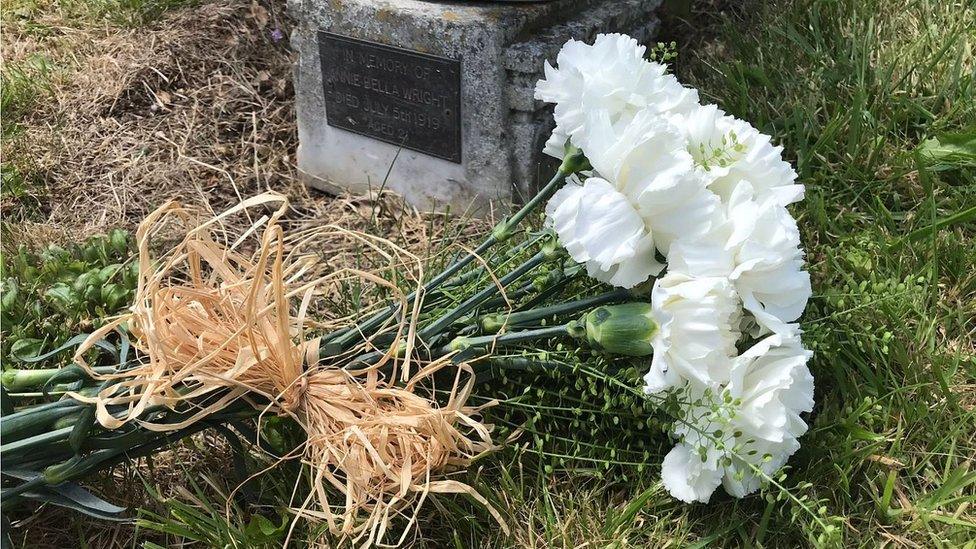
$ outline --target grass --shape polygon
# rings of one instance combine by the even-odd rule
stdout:
[[[592,460],[561,461],[539,449],[545,425],[529,426],[519,445],[482,460],[466,479],[508,514],[512,533],[505,536],[482,510],[461,498],[437,497],[426,508],[419,547],[556,547],[739,546],[786,547],[826,545],[932,547],[973,547],[976,536],[976,233],[976,165],[971,137],[976,131],[976,32],[976,9],[971,2],[928,0],[766,0],[737,11],[720,2],[670,3],[671,13],[688,17],[686,24],[673,17],[664,26],[679,43],[678,75],[685,83],[699,87],[703,98],[751,122],[782,144],[807,188],[807,199],[795,208],[816,293],[804,317],[805,341],[816,352],[812,367],[817,380],[816,406],[803,446],[784,472],[758,494],[739,501],[717,494],[707,506],[676,503],[660,486],[656,466],[641,470],[619,464],[635,457],[609,454],[608,446],[625,439],[655,464],[669,445],[655,422],[640,428],[624,414],[597,411],[583,420]],[[162,507],[170,515],[143,514],[142,528],[158,532],[162,546],[190,539],[202,544],[273,545],[281,520],[272,508],[234,509],[230,522],[225,519],[222,479],[212,477],[205,486],[193,485]],[[608,387],[587,381],[580,386],[602,405]],[[28,105],[39,94],[12,88],[13,105]],[[273,494],[289,481],[285,474],[265,479]],[[443,232],[443,241],[454,241],[461,228]]]
[[[86,25],[107,23],[116,26],[128,26],[135,27],[149,23],[168,10],[193,4],[194,0],[4,0],[3,7],[6,18],[23,32],[35,35],[44,36],[59,33],[58,26],[49,24],[52,16],[60,22],[74,25]]]
[[[759,494],[739,501],[717,494],[709,505],[676,505],[655,483],[657,470],[625,483],[610,475],[589,489],[538,468],[527,484],[506,482],[496,489],[519,521],[513,537],[498,537],[498,546],[569,547],[591,542],[599,546],[842,546],[972,547],[976,539],[976,303],[976,101],[975,97],[976,6],[971,3],[927,0],[804,0],[755,3],[745,10],[719,12],[717,3],[686,5],[691,27],[707,27],[703,44],[689,28],[675,30],[681,57],[676,66],[681,80],[700,89],[703,99],[753,123],[782,144],[807,188],[807,199],[795,208],[816,293],[803,319],[806,343],[816,352],[812,367],[818,384],[811,429],[785,472]],[[636,504],[638,509],[624,528],[608,530],[604,525]],[[520,471],[514,464],[502,471]]]
[[[810,430],[781,483],[793,497],[772,486],[761,494],[738,502],[720,497],[708,506],[683,507],[672,520],[676,526],[655,539],[655,545],[686,536],[711,543],[792,547],[806,544],[959,546],[976,540],[976,473],[972,461],[976,451],[976,286],[976,229],[972,209],[976,204],[976,161],[971,142],[952,153],[926,154],[929,141],[966,143],[959,135],[976,133],[974,62],[976,9],[971,3],[918,0],[804,0],[753,5],[741,14],[708,15],[715,40],[696,48],[679,42],[678,77],[701,90],[703,98],[773,134],[793,158],[808,198],[796,208],[816,293],[805,315],[806,341],[816,352],[812,367],[818,382],[817,403]],[[659,493],[649,498],[648,508],[666,504],[667,495]],[[640,545],[632,535],[619,541]]]
[[[2,178],[0,185],[0,192],[5,200],[15,199],[26,205],[31,201],[34,186],[29,175],[25,177],[25,166],[30,164],[26,157],[17,150],[24,147],[20,134],[22,133],[22,120],[38,102],[49,96],[54,70],[50,60],[42,53],[34,53],[20,60],[3,63],[0,75],[0,140],[4,153],[0,171]],[[23,208],[24,212],[31,208]]]
[[[98,37],[151,24],[167,11],[194,4],[194,0],[1,0],[0,5],[0,27],[4,36],[3,58],[0,68],[0,144],[3,150],[2,172],[3,180],[2,192],[4,201],[17,200],[34,206],[44,198],[45,191],[37,161],[38,142],[24,135],[25,125],[37,123],[33,116],[42,104],[56,102],[54,90],[69,86],[73,75],[88,62],[90,43]],[[15,213],[18,219],[30,218],[36,208],[31,206]],[[63,124],[62,120],[47,120],[57,125]]]
[[[53,2],[48,0],[4,0],[0,6],[3,13],[3,25],[5,32],[21,37],[27,36],[42,44],[47,39],[55,39],[65,35],[65,30],[75,31],[106,24],[118,27],[137,27],[153,21],[167,10],[191,4],[193,0],[74,0]],[[0,106],[3,113],[3,135],[6,139],[16,132],[18,122],[27,114],[36,103],[50,93],[51,84],[61,63],[71,64],[71,59],[53,60],[44,50],[28,52],[24,55],[15,55],[13,60],[6,59],[0,72]]]
[[[16,121],[33,106],[36,101],[48,91],[51,77],[51,64],[43,55],[34,54],[18,62],[6,65],[0,76],[0,108],[4,114],[3,137],[16,133]]]

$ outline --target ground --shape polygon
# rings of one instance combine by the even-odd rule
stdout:
[[[801,449],[786,472],[758,495],[739,501],[717,496],[710,505],[679,505],[661,489],[655,469],[630,477],[568,475],[526,465],[511,450],[495,455],[478,487],[511,513],[512,535],[504,536],[470,506],[447,503],[434,507],[417,540],[420,545],[527,547],[725,545],[974,546],[976,535],[976,253],[976,163],[972,151],[976,120],[976,6],[964,0],[771,0],[751,3],[667,1],[663,39],[677,42],[676,74],[709,101],[753,123],[782,144],[807,188],[806,200],[795,208],[814,283],[814,297],[804,317],[805,341],[815,352],[816,407]],[[296,180],[294,162],[296,140],[284,4],[227,0],[192,2],[182,0],[3,0],[2,250],[78,240],[117,227],[132,229],[144,214],[170,197],[218,207],[267,188],[293,197],[293,223],[337,222],[398,234],[403,241],[425,249],[447,229],[414,212],[400,213],[394,199],[335,198],[306,191]],[[18,529],[31,546],[132,546],[135,539],[173,545],[182,539],[239,540],[247,524],[243,517],[211,523],[178,511],[173,501],[206,509],[202,497],[174,480],[213,469],[222,445],[196,440],[164,455],[154,464],[116,472],[108,494],[131,505],[172,512],[167,521],[204,534],[161,534],[78,519],[64,523],[43,512]],[[222,502],[202,515],[223,517]]]

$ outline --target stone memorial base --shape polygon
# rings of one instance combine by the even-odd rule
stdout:
[[[422,210],[447,204],[476,213],[485,211],[492,202],[503,207],[532,193],[558,163],[540,153],[553,125],[550,109],[532,98],[536,81],[543,76],[543,61],[555,62],[556,52],[570,38],[590,41],[601,32],[623,32],[643,41],[649,40],[659,25],[654,13],[661,0],[553,0],[542,2],[497,3],[462,1],[378,0],[289,0],[289,10],[298,23],[291,39],[299,54],[295,72],[295,82],[299,136],[298,167],[307,184],[330,192],[393,189]]]

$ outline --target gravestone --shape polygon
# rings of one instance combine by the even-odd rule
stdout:
[[[534,85],[543,75],[544,60],[554,61],[559,48],[570,38],[591,41],[598,32],[624,32],[644,42],[651,38],[659,23],[653,12],[662,0],[554,0],[535,2],[491,2],[396,0],[289,0],[289,10],[297,23],[291,42],[298,52],[295,81],[299,136],[298,167],[307,184],[330,192],[393,189],[422,210],[447,204],[476,213],[486,211],[489,204],[505,205],[533,193],[540,179],[548,180],[556,163],[541,153],[552,126],[551,107],[533,99]]]

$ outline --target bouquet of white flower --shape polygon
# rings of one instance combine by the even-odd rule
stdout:
[[[664,459],[663,480],[669,491],[680,500],[706,502],[721,482],[731,495],[742,496],[759,488],[759,476],[774,473],[799,447],[797,440],[808,428],[798,414],[813,409],[813,379],[805,364],[812,354],[800,345],[798,319],[811,293],[809,276],[804,270],[797,225],[785,206],[803,198],[803,187],[768,136],[711,105],[700,105],[697,91],[681,86],[664,66],[644,59],[645,48],[624,35],[599,35],[592,46],[572,40],[560,51],[556,68],[546,65],[546,77],[537,87],[536,98],[555,103],[556,127],[545,151],[560,157],[570,146],[581,149],[593,169],[575,176],[551,198],[546,208],[547,220],[573,259],[584,264],[590,276],[617,286],[632,287],[668,271],[655,281],[651,294],[652,316],[658,328],[652,340],[653,357],[644,381],[647,394],[675,393],[684,404],[673,431],[679,442]]]
[[[474,381],[497,369],[524,369],[550,364],[535,358],[563,349],[566,338],[589,356],[651,357],[644,380],[647,400],[677,403],[672,432],[678,442],[663,460],[663,483],[677,499],[706,502],[720,483],[737,498],[752,492],[795,452],[807,427],[800,415],[813,407],[813,384],[796,322],[811,294],[797,227],[785,206],[802,198],[803,188],[768,136],[712,106],[700,106],[697,91],[682,86],[662,65],[644,59],[645,48],[625,35],[600,35],[592,45],[570,40],[538,85],[536,97],[555,104],[556,127],[545,151],[564,161],[553,179],[512,216],[499,223],[480,246],[459,256],[432,278],[424,276],[421,261],[386,240],[333,227],[287,235],[276,222],[287,210],[287,200],[269,192],[186,231],[184,240],[164,255],[154,255],[149,241],[168,223],[195,220],[189,211],[170,203],[148,217],[139,230],[140,283],[130,313],[92,334],[76,356],[80,368],[32,380],[38,385],[77,380],[63,401],[5,411],[0,424],[5,439],[0,454],[19,474],[5,479],[4,509],[30,499],[66,504],[58,486],[133,455],[149,453],[177,437],[214,425],[230,436],[228,423],[255,443],[264,435],[241,423],[272,414],[293,420],[308,437],[279,459],[302,458],[310,483],[301,505],[290,506],[296,515],[326,522],[332,534],[373,542],[384,540],[392,517],[400,515],[415,525],[416,509],[433,492],[466,493],[489,508],[503,525],[503,519],[475,490],[444,475],[492,448],[489,426],[478,419],[484,407],[467,405]],[[339,281],[383,286],[393,300],[362,320],[326,331],[308,319],[311,303]],[[390,277],[352,268],[323,274],[302,247],[325,238],[355,239],[385,261]],[[136,360],[127,360],[128,338],[116,368],[90,368],[84,357],[117,327],[135,336]],[[271,204],[278,208],[254,221],[242,235],[228,235],[219,229],[222,220]],[[620,288],[566,300],[560,292],[588,276]],[[545,224],[541,230],[519,228],[520,223],[545,203]],[[506,355],[503,349],[515,347],[526,352]],[[20,388],[14,375],[6,390]],[[254,253],[241,251],[251,239]]]

